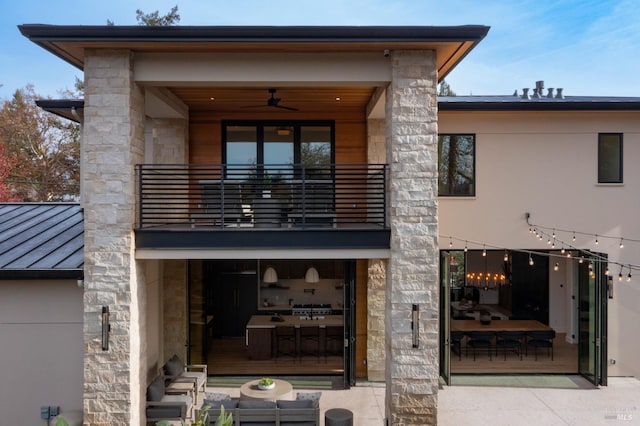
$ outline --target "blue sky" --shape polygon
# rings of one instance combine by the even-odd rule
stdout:
[[[137,0],[111,0],[103,2],[81,0],[1,0],[0,37],[1,45],[0,98],[7,99],[17,89],[33,83],[36,92],[45,96],[59,97],[62,90],[73,87],[76,76],[81,77],[81,72],[29,41],[18,32],[17,24],[36,23],[66,25],[105,25],[108,19],[119,25],[135,25],[135,10],[168,12],[173,5],[178,5],[182,25],[454,25],[478,24],[491,26],[488,35],[446,79],[458,95],[510,94],[525,87],[533,87],[536,80],[544,80],[546,87],[563,87],[566,95],[640,96],[640,2],[636,0],[332,0],[315,1],[299,0],[239,0],[230,2],[218,0]]]

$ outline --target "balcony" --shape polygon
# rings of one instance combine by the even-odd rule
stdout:
[[[307,247],[332,246],[344,243],[354,244],[350,236],[357,235],[357,241],[365,246],[382,244],[388,247],[388,227],[386,219],[387,193],[386,165],[371,164],[359,165],[333,165],[329,167],[310,167],[299,164],[250,166],[244,165],[148,165],[137,165],[138,197],[137,244],[163,245],[177,235],[200,247],[276,246]],[[216,233],[215,244],[210,237],[212,232]]]

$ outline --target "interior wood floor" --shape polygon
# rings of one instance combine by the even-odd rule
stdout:
[[[305,356],[301,358],[285,357],[275,358],[268,360],[251,360],[247,355],[244,338],[238,338],[232,339],[227,338],[223,339],[213,339],[207,357],[208,374],[213,375],[332,375],[343,375],[343,357],[334,355],[325,357]]]
[[[553,341],[554,351],[554,359],[547,355],[547,349],[538,349],[538,357],[536,362],[532,348],[529,348],[527,357],[523,354],[522,360],[512,351],[507,351],[506,362],[502,350],[499,350],[498,355],[492,350],[491,361],[486,351],[478,351],[474,362],[472,350],[467,354],[464,340],[462,344],[462,355],[460,360],[455,350],[451,354],[451,374],[479,373],[498,374],[504,373],[515,374],[520,373],[555,374],[578,374],[578,345],[566,342],[564,333],[558,333]]]

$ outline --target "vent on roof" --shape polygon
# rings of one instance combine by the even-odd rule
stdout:
[[[563,90],[564,89],[560,88],[556,89],[556,93],[554,97],[554,88],[549,88],[546,96],[543,94],[544,90],[544,80],[539,80],[541,81],[536,81],[535,86],[532,90],[532,94],[529,94],[529,88],[523,88],[521,98],[524,99],[541,99],[544,97],[551,99],[555,98],[558,99],[564,99]],[[518,90],[516,89],[513,94],[514,97],[518,97]]]

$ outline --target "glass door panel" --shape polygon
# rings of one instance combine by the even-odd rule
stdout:
[[[440,375],[446,384],[450,385],[451,366],[450,363],[451,359],[450,348],[450,282],[451,278],[450,269],[450,253],[442,250],[440,258]]]
[[[579,338],[579,373],[595,385],[606,385],[606,277],[603,272],[604,265],[600,262],[594,262],[593,265],[583,264],[579,266],[579,301],[578,312],[579,322],[578,326]]]
[[[225,150],[226,160],[225,162],[228,166],[226,176],[237,178],[248,177],[253,173],[258,161],[258,155],[257,130],[256,126],[226,126],[226,139]]]

